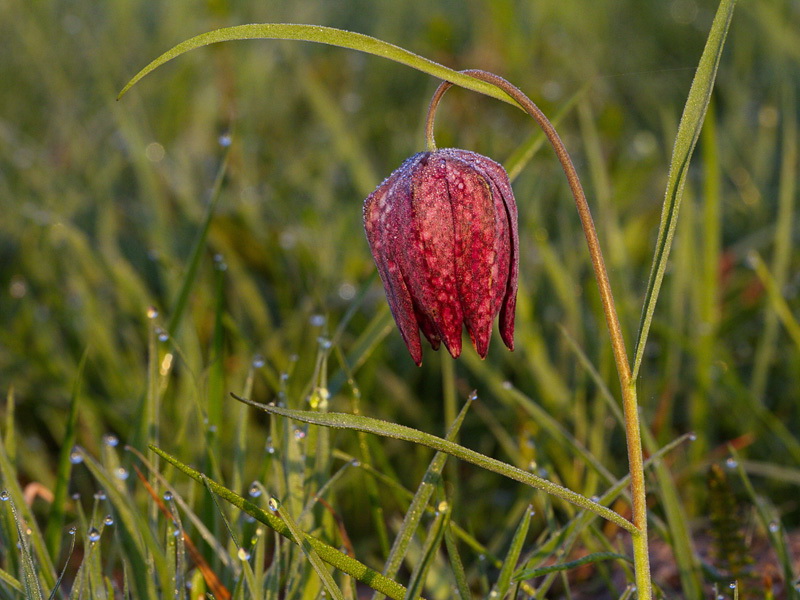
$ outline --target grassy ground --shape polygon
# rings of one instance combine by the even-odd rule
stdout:
[[[601,495],[628,472],[623,431],[617,418],[619,390],[588,254],[563,175],[549,147],[538,151],[513,181],[520,212],[521,277],[515,352],[507,353],[496,334],[486,362],[468,349],[458,361],[426,349],[423,367],[414,366],[393,324],[363,233],[360,202],[405,158],[423,148],[423,113],[438,82],[406,67],[341,49],[289,42],[236,42],[194,51],[153,73],[117,104],[115,94],[139,68],[174,44],[205,30],[249,22],[305,22],[352,29],[392,42],[451,67],[494,70],[522,88],[553,118],[574,156],[592,205],[630,349],[635,336],[654,247],[675,131],[717,3],[705,0],[558,2],[475,1],[337,2],[26,2],[0,3],[0,365],[2,431],[0,529],[0,598],[48,596],[65,570],[55,597],[180,597],[199,597],[219,577],[218,597],[317,598],[324,590],[314,559],[146,448],[151,443],[266,510],[271,496],[282,501],[276,513],[313,535],[381,572],[398,529],[413,535],[395,580],[406,586],[425,581],[424,598],[449,598],[467,585],[475,597],[501,597],[510,568],[560,564],[594,552],[629,553],[626,535],[526,486],[452,458],[442,467],[429,449],[406,442],[300,424],[239,404],[228,392],[293,408],[356,412],[443,436],[473,389],[478,391],[456,436],[463,445],[553,480],[587,496]],[[648,472],[655,582],[667,598],[794,598],[797,572],[790,545],[800,520],[796,486],[800,483],[800,256],[797,252],[797,111],[800,11],[793,1],[740,2],[731,27],[708,117],[691,167],[676,238],[638,384],[649,454],[691,431],[695,440],[679,444]],[[467,148],[507,163],[536,131],[528,118],[501,102],[453,89],[438,113],[437,144]],[[609,559],[510,585],[509,598],[630,598],[630,564]],[[417,513],[430,507],[418,526],[401,526],[415,492]],[[333,576],[345,597],[356,597],[356,583],[336,569]]]

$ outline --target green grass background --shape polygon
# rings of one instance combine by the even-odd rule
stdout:
[[[256,479],[272,493],[290,492],[291,481],[268,448],[289,452],[289,436],[300,439],[318,486],[341,465],[332,448],[360,456],[367,443],[374,467],[407,488],[416,489],[433,454],[407,443],[299,428],[238,405],[229,391],[305,409],[316,387],[330,389],[329,409],[380,417],[441,436],[472,389],[479,395],[459,434],[462,444],[521,467],[532,467],[590,497],[609,484],[566,440],[574,440],[617,478],[627,473],[623,433],[589,364],[616,397],[616,376],[583,236],[563,175],[549,147],[538,151],[513,182],[520,212],[521,277],[515,352],[507,353],[496,334],[484,363],[469,348],[457,362],[426,349],[423,368],[415,368],[392,324],[363,233],[360,203],[404,158],[422,149],[424,110],[438,82],[406,67],[350,51],[297,42],[241,41],[197,50],[150,74],[118,103],[116,93],[147,62],[183,39],[214,28],[251,22],[305,22],[349,29],[384,39],[456,69],[479,68],[497,72],[523,89],[552,117],[567,107],[559,127],[587,188],[630,348],[639,322],[675,131],[716,4],[705,0],[564,2],[560,1],[210,1],[28,2],[8,0],[0,5],[0,297],[0,387],[7,396],[3,434],[17,481],[57,489],[59,452],[73,440],[109,472],[135,464],[123,443],[144,451],[150,441],[243,494]],[[698,439],[669,456],[667,463],[678,497],[650,479],[654,519],[678,507],[697,538],[706,538],[714,501],[705,478],[710,466],[739,453],[726,467],[745,531],[767,534],[764,521],[797,527],[800,448],[800,255],[796,250],[798,60],[800,56],[800,9],[795,1],[741,2],[731,26],[708,119],[690,172],[678,231],[640,377],[641,416],[660,446],[691,430]],[[526,506],[534,503],[529,546],[568,519],[574,509],[478,468],[452,463],[445,472],[454,520],[494,552],[503,553]],[[454,88],[439,109],[436,140],[506,161],[536,132],[530,119],[503,103]],[[364,475],[346,473],[329,499],[344,520],[359,559],[380,570],[385,557]],[[83,464],[70,472],[64,529],[110,511],[92,500],[100,485]],[[213,534],[228,545],[228,534],[203,490],[161,463],[168,478],[189,495]],[[154,531],[164,528],[133,475],[124,483]],[[378,496],[390,532],[407,507],[383,487]],[[108,534],[112,550],[99,568],[112,579],[122,569],[125,544]],[[492,570],[465,551],[472,586],[493,583]],[[192,252],[211,202],[214,213],[199,253]],[[51,517],[49,502],[39,499],[32,506],[44,526]],[[608,577],[596,585],[617,597],[625,589]],[[673,525],[652,534],[675,546]],[[687,580],[657,582],[675,596]],[[227,154],[224,179],[217,195],[213,186]],[[123,441],[116,449],[103,444],[107,433]],[[193,256],[199,257],[196,278],[187,277]],[[16,532],[7,528],[4,539],[12,548]],[[178,298],[189,281],[185,311]],[[583,545],[599,545],[597,531]],[[781,553],[780,535],[769,544]]]

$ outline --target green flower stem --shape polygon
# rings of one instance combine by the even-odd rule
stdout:
[[[563,499],[581,508],[594,513],[612,522],[633,534],[637,532],[635,525],[614,511],[593,500],[555,483],[513,466],[447,440],[412,428],[389,422],[364,416],[341,413],[324,413],[283,408],[272,404],[266,405],[231,394],[238,400],[272,414],[276,414],[307,423],[328,427],[361,431],[423,445],[536,488]]]
[[[622,392],[622,399],[629,464],[634,530],[629,530],[632,534],[636,584],[639,600],[651,600],[652,594],[648,549],[646,496],[637,395],[624,340],[601,248],[588,203],[576,170],[564,144],[552,124],[534,102],[515,86],[500,76],[480,70],[466,70],[462,73],[492,84],[506,92],[535,120],[553,147],[565,173],[573,195],[586,239],[610,336],[614,358]],[[426,121],[426,141],[429,149],[436,149],[433,128],[436,108],[443,95],[453,84],[445,81],[437,88],[432,99]]]

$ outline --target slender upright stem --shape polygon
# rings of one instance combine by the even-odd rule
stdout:
[[[491,83],[509,94],[538,124],[553,147],[565,173],[575,202],[587,243],[611,340],[612,348],[621,388],[632,493],[633,523],[637,531],[632,533],[636,584],[639,600],[650,600],[652,596],[648,550],[646,496],[637,396],[622,332],[601,249],[587,200],[577,172],[564,144],[553,126],[541,110],[522,91],[500,76],[482,70],[467,70],[463,72],[477,79]],[[430,105],[426,121],[426,138],[429,151],[436,148],[433,130],[436,109],[445,91],[453,85],[444,81],[435,92]]]

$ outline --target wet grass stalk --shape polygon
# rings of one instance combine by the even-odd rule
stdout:
[[[494,85],[508,94],[535,120],[553,147],[566,175],[576,206],[587,243],[611,341],[613,354],[622,392],[622,398],[631,487],[634,532],[631,532],[634,557],[635,581],[640,600],[649,600],[652,596],[648,548],[646,496],[641,437],[635,381],[632,377],[623,335],[600,245],[586,196],[574,165],[563,142],[552,124],[534,102],[515,86],[500,76],[481,70],[464,70],[463,73]],[[426,121],[426,137],[428,150],[436,150],[433,128],[436,110],[443,95],[453,84],[444,81],[436,90],[431,101]]]

